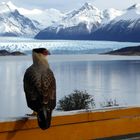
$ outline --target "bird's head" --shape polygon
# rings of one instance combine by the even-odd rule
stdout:
[[[37,49],[33,49],[33,53],[38,53],[36,54],[41,55],[45,56],[50,55],[50,52],[45,48],[35,48]]]
[[[33,62],[36,63],[40,63],[44,64],[46,61],[47,63],[47,61],[46,57],[51,54],[50,53],[46,48],[36,48],[32,50]]]

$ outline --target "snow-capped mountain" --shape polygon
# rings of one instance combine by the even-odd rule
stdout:
[[[39,22],[42,26],[39,27],[42,28],[42,29],[47,27],[50,26],[57,21],[61,20],[64,16],[65,18],[65,14],[61,12],[58,10],[52,8],[50,9],[43,9],[45,10],[39,9],[31,9],[31,10],[20,7],[18,7],[15,5],[10,1],[6,3],[10,8],[11,9],[16,10],[16,8],[19,12],[21,14],[31,19]]]
[[[135,4],[125,10],[122,15],[121,15],[117,17],[113,20],[112,20],[107,24],[102,26],[97,30],[93,33],[92,34],[93,39],[104,40],[109,40],[126,41],[130,41],[139,42],[140,40],[139,35],[140,37],[140,4]]]
[[[85,3],[82,7],[77,10],[73,10],[72,12],[67,13],[65,17],[60,21],[55,23],[51,26],[45,29],[39,33],[36,37],[37,38],[46,38],[46,37],[51,39],[52,38],[55,36],[56,39],[74,39],[72,38],[79,39],[85,39],[89,35],[91,31],[96,29],[97,28],[98,28],[101,23],[102,19],[102,15],[100,10],[89,3]]]
[[[140,4],[136,4],[129,7],[125,10],[119,10],[112,8],[104,10],[100,10],[90,3],[85,3],[81,8],[71,11],[67,13],[63,13],[55,9],[47,9],[43,10],[39,9],[33,9],[31,10],[20,7],[15,6],[12,2],[8,1],[10,2],[0,4],[0,36],[32,36],[36,35],[35,38],[40,39],[69,39],[92,40],[106,40],[129,41],[140,41],[139,37],[140,31]]]
[[[139,19],[140,19],[140,4],[135,4],[125,10],[125,13],[121,16],[116,18],[115,21],[126,20],[124,21],[129,21],[129,20],[133,21]]]
[[[112,8],[108,8],[110,9],[106,9],[102,11],[103,19],[102,18],[102,23],[105,24],[109,22],[117,17],[122,15],[124,12],[124,11],[119,10]]]
[[[137,4],[133,5],[125,10],[120,11],[122,10],[113,9],[113,8],[102,11],[95,7],[91,4],[89,3],[85,3],[80,9],[76,10],[73,11],[67,14],[65,18],[49,27],[43,30],[36,35],[35,38],[40,39],[70,39],[99,40],[130,41],[139,42],[140,40],[139,35],[140,37],[140,4]]]
[[[88,30],[89,30],[90,33],[91,30],[93,25],[98,26],[101,22],[102,18],[101,11],[97,8],[93,6],[93,5],[89,3],[85,3],[80,9],[76,10],[73,11],[67,14],[65,18],[64,18],[60,21],[58,26],[61,26],[61,28],[66,28],[74,26],[78,26],[77,25],[82,23],[86,25]]]
[[[40,39],[92,39],[90,35],[90,34],[96,30],[102,25],[107,23],[112,20],[118,16],[119,16],[124,12],[111,8],[113,9],[110,9],[102,11],[97,8],[90,3],[88,3],[86,2],[82,7],[77,10],[73,10],[72,12],[67,13],[65,17],[60,21],[55,23],[51,26],[43,30],[36,35],[35,38]]]
[[[1,5],[0,3],[0,36],[32,36],[39,32],[39,28],[36,27],[37,24],[39,24],[36,20],[36,22],[31,20],[28,18],[22,15],[18,12],[18,10],[11,9],[6,3],[2,3]]]
[[[36,14],[23,14],[25,15],[31,19],[38,21],[42,26],[42,28],[45,28],[52,25],[54,23],[61,20],[64,16],[65,18],[65,14],[62,13],[58,10],[52,8],[50,9],[40,10],[40,12],[36,12]]]

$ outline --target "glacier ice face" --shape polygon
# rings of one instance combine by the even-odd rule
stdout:
[[[70,54],[84,53],[88,53],[92,54],[105,52],[120,48],[128,46],[133,46],[138,45],[138,43],[124,42],[124,43],[105,41],[87,41],[63,40],[38,40],[23,38],[12,38],[14,37],[5,38],[1,37],[3,38],[0,38],[0,50],[6,50],[11,52],[16,51],[18,51],[30,53],[33,48],[39,48],[44,47],[50,50],[51,53],[58,54]]]

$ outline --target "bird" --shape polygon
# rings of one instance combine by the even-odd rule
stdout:
[[[24,90],[27,103],[27,106],[35,112],[37,113],[37,118],[39,127],[44,130],[49,128],[51,124],[52,112],[56,105],[56,82],[54,74],[50,67],[48,62],[47,57],[51,53],[45,48],[34,48],[32,51],[32,57],[33,63],[30,67],[26,69],[23,80]]]

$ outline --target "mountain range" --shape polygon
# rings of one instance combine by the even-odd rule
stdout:
[[[31,10],[20,7],[15,6],[12,2],[8,1],[10,2],[4,3],[4,2],[0,4],[0,36],[17,36],[34,37],[34,35],[36,39],[63,39],[86,40],[104,40],[125,41],[140,42],[139,34],[140,36],[140,4],[135,4],[123,10],[120,10],[112,8],[103,10],[101,10],[91,4],[86,2],[83,6],[78,9],[73,10],[69,12],[65,13],[55,9],[47,9],[43,10],[39,9],[33,9]]]
[[[104,25],[99,27],[95,32],[93,32],[91,36],[96,40],[100,40],[123,41],[136,42],[140,42],[140,4],[136,4],[126,9],[121,16],[119,16],[112,20],[108,23]]]
[[[0,36],[31,36],[31,37],[33,36],[40,31],[40,28],[38,28],[39,23],[36,21],[31,20],[25,16],[19,13],[20,12],[16,9],[11,9],[9,5],[5,3],[1,3],[3,4],[0,4]]]

